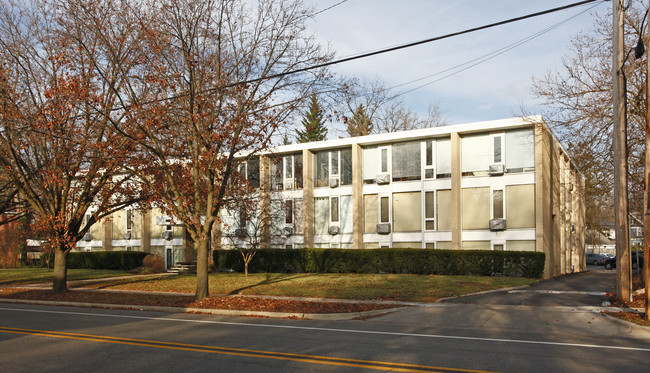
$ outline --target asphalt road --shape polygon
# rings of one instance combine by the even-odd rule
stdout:
[[[0,303],[0,372],[306,372],[355,372],[378,371],[423,372],[467,371],[516,372],[647,372],[650,353],[650,332],[619,323],[598,313],[577,308],[486,304],[436,304],[429,307],[410,307],[373,319],[345,321],[316,321],[229,317],[193,314],[178,314],[24,305]]]

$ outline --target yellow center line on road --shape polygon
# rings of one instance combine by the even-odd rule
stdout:
[[[0,327],[0,332],[77,340],[140,346],[206,353],[273,359],[325,365],[352,367],[379,370],[389,369],[396,372],[456,372],[479,373],[491,373],[486,371],[461,369],[398,363],[352,359],[288,353],[210,346],[126,338],[51,331],[4,327]]]

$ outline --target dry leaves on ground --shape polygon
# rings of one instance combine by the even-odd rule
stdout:
[[[36,290],[12,288],[0,289],[0,298],[89,303],[171,307],[255,311],[293,313],[337,313],[358,312],[390,308],[394,308],[394,305],[384,304],[327,302],[320,302],[234,296],[212,296],[201,301],[194,301],[193,296],[174,294],[165,295],[155,294],[144,295],[140,293],[100,291],[90,291],[72,290],[59,294],[55,294],[48,290]]]

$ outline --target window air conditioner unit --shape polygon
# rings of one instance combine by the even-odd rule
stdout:
[[[489,166],[489,175],[492,176],[499,176],[504,174],[505,172],[505,165],[503,164],[494,164]]]
[[[130,240],[132,235],[131,232],[127,232],[124,234],[124,238],[127,240]]]
[[[246,229],[242,228],[239,228],[235,230],[235,236],[239,237],[240,238],[246,237],[247,233]]]
[[[88,232],[84,234],[83,239],[85,241],[91,241],[93,238],[92,234],[89,232]]]
[[[490,222],[490,231],[502,231],[506,229],[506,220],[504,219],[499,218],[495,219],[491,219]]]
[[[377,233],[382,235],[386,235],[391,233],[391,224],[389,223],[379,223],[381,224],[377,224],[376,229],[377,227]]]
[[[284,235],[288,237],[289,236],[293,235],[293,227],[285,227],[284,230]]]
[[[162,236],[164,239],[169,241],[172,240],[173,236],[173,232],[171,231],[163,231],[162,234]]]
[[[333,178],[329,178],[329,184],[330,188],[337,188],[335,187],[339,186],[339,178],[335,177],[331,177]]]
[[[339,234],[340,230],[340,227],[338,226],[329,226],[328,233],[331,235],[335,235]]]
[[[285,181],[284,184],[284,189],[287,190],[293,190],[293,181]]]
[[[156,216],[156,225],[161,226],[167,225],[171,225],[171,218],[167,216]]]
[[[390,174],[388,173],[381,173],[376,175],[376,182],[378,185],[382,185],[389,184],[390,182]]]

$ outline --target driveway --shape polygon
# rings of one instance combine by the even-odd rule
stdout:
[[[603,267],[596,267],[591,270],[583,272],[560,276],[535,283],[530,286],[518,289],[478,294],[443,300],[444,303],[487,304],[535,306],[567,306],[571,307],[590,306],[602,306],[606,300],[605,293],[614,291],[616,282],[615,271],[605,271],[600,269]]]

